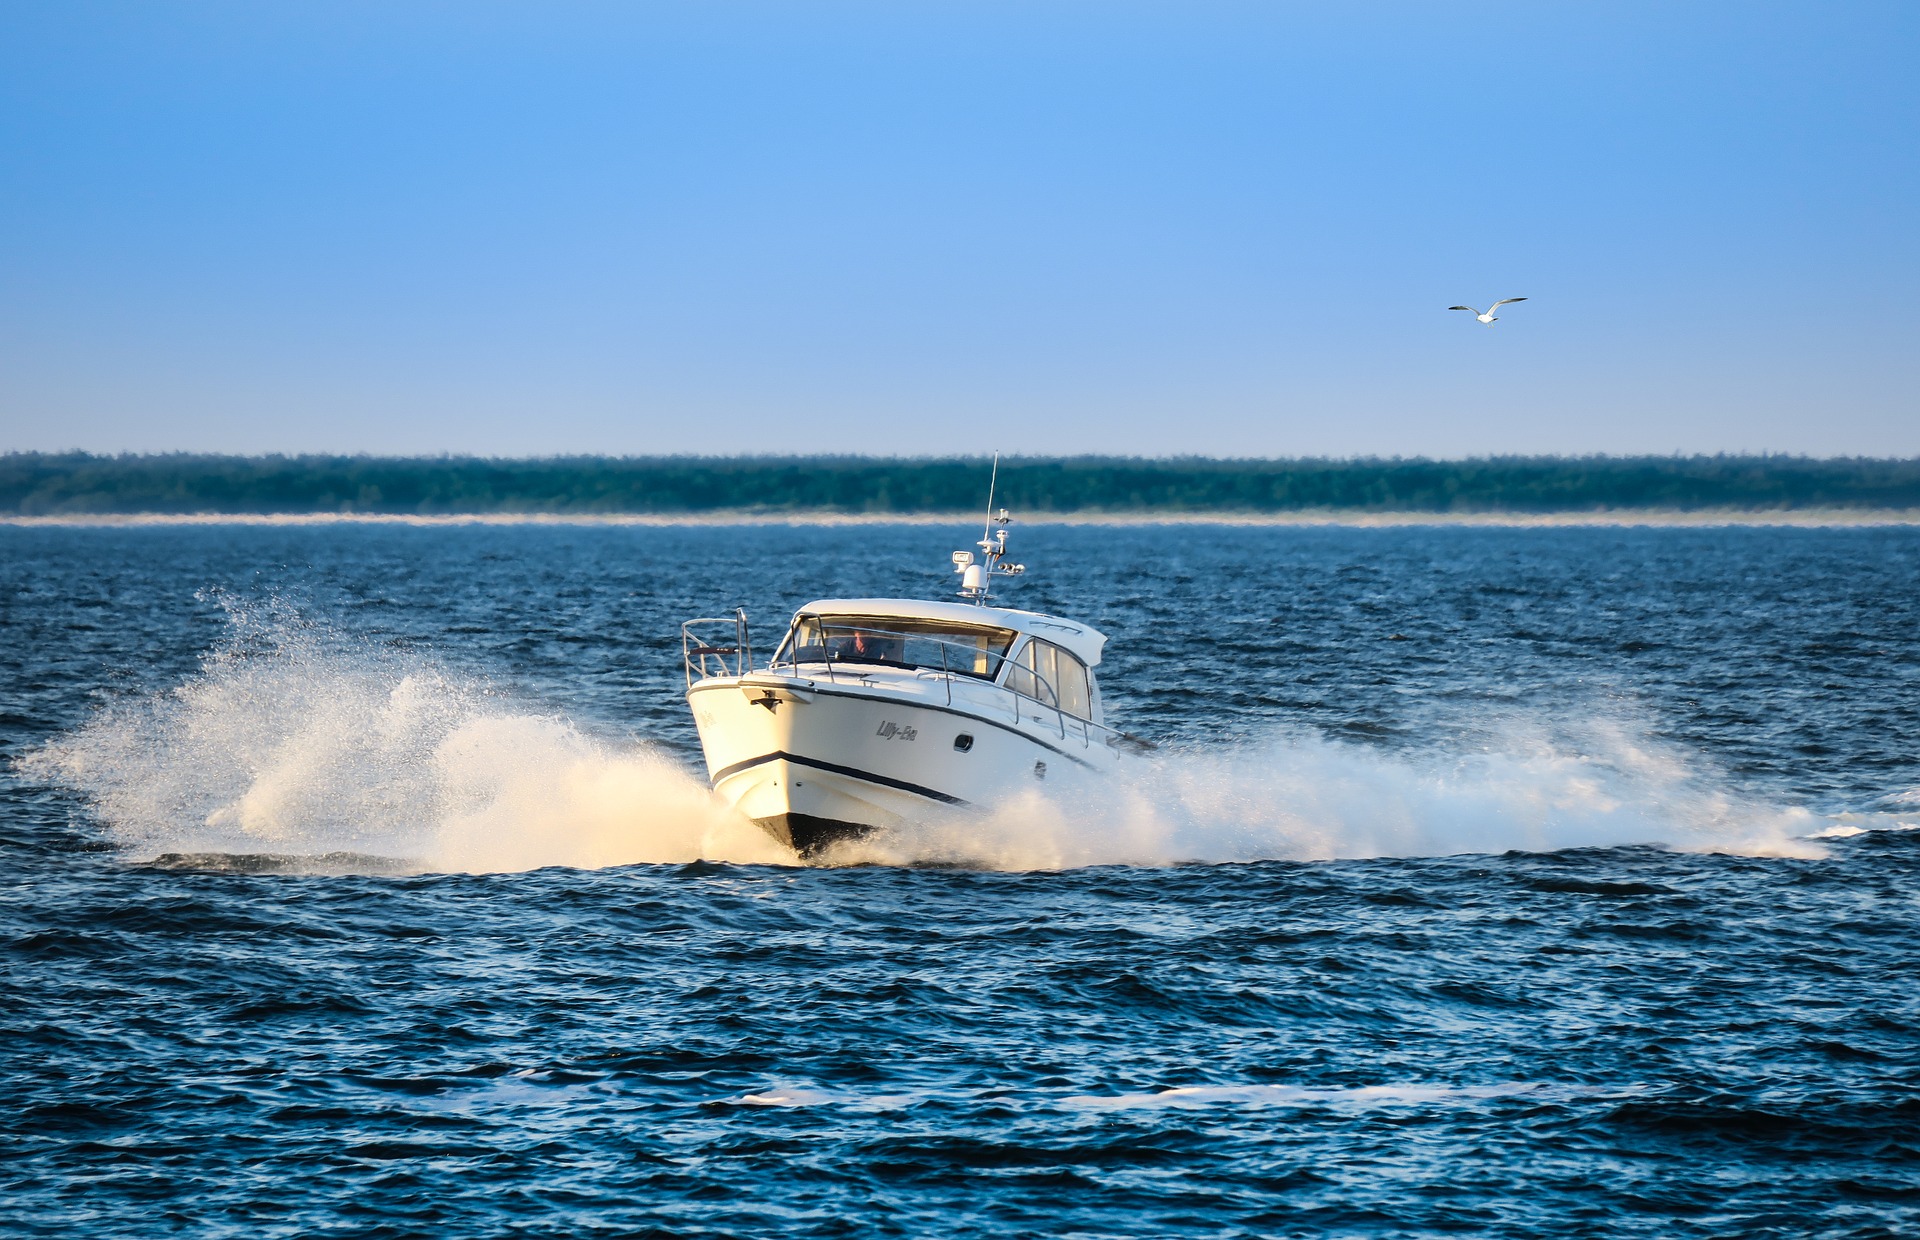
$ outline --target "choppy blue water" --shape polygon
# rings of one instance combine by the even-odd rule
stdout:
[[[1033,567],[1007,601],[1090,619],[1113,637],[1102,681],[1116,721],[1164,747],[1113,787],[1071,788],[878,845],[863,865],[798,869],[705,807],[680,686],[677,620],[744,603],[769,641],[782,613],[816,595],[943,593],[945,555],[974,532],[925,529],[336,528],[0,529],[0,979],[0,1221],[8,1235],[555,1236],[1899,1235],[1920,1219],[1920,530],[1022,529],[1015,551]]]

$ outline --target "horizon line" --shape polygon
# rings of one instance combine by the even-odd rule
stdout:
[[[328,460],[417,462],[564,462],[813,461],[895,463],[987,462],[996,454],[988,448],[976,454],[774,453],[654,453],[565,452],[545,454],[495,454],[452,452],[393,453],[358,451],[299,451],[235,452],[185,449],[102,451],[76,449],[0,449],[0,460],[26,458],[103,461],[189,459],[254,462]],[[1829,454],[1745,449],[1685,452],[1486,453],[1457,456],[1356,454],[1280,456],[1190,453],[1180,454],[1072,453],[1025,454],[999,453],[1002,461],[1047,462],[1103,461],[1110,462],[1319,463],[1424,463],[1622,461],[1703,461],[1707,460],[1920,463],[1920,455]]]
[[[1865,528],[1920,527],[1920,508],[1604,509],[1537,513],[1314,510],[1277,512],[1165,511],[1050,513],[1018,518],[1021,525],[1095,527],[1182,526],[1349,528],[1477,527],[1484,528]],[[851,513],[824,509],[784,512],[743,509],[719,509],[696,513],[624,513],[614,514],[506,513],[416,514],[329,512],[277,513],[111,513],[43,515],[0,514],[0,528],[139,528],[208,526],[305,526],[374,525],[435,528],[463,526],[691,527],[792,526],[921,526],[978,524],[979,512],[913,513]]]

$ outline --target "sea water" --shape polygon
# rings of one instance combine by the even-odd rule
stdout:
[[[746,607],[763,654],[794,607],[820,596],[948,594],[947,553],[977,532],[928,527],[0,527],[0,1227],[16,1235],[386,1236],[513,1235],[1902,1235],[1920,1216],[1920,530],[1015,527],[1028,572],[1001,600],[1089,620],[1112,637],[1101,685],[1113,722],[1159,747],[1099,785],[1055,778],[978,816],[937,818],[810,868],[708,798],[683,697],[678,620]]]

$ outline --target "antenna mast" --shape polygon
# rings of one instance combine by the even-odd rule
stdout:
[[[993,501],[997,486],[997,471],[999,452],[994,454],[983,538],[977,544],[982,554],[979,563],[971,551],[955,551],[951,557],[955,572],[962,574],[963,582],[959,595],[983,606],[989,598],[992,579],[996,576],[1016,576],[1024,572],[1024,565],[1003,563],[1006,552],[1010,516],[1004,508],[995,513]]]
[[[996,449],[994,453],[990,478],[990,485],[986,511],[986,524],[983,528],[983,541],[991,537],[991,529],[994,513],[993,502],[997,486],[997,469],[999,453]]]

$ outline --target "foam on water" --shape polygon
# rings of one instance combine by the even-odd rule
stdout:
[[[1155,1091],[1115,1094],[1074,1094],[1052,1091],[991,1090],[991,1100],[999,1106],[1046,1107],[1072,1111],[1117,1111],[1163,1109],[1248,1108],[1426,1108],[1475,1105],[1512,1099],[1554,1103],[1589,1097],[1628,1098],[1647,1092],[1642,1085],[1602,1086],[1523,1081],[1483,1085],[1458,1085],[1413,1083],[1344,1087],[1312,1087],[1269,1083],[1172,1087]],[[980,1100],[980,1095],[960,1095],[934,1090],[876,1093],[802,1085],[781,1085],[724,1099],[726,1104],[750,1107],[829,1108],[864,1111],[899,1111],[927,1101],[959,1102]]]
[[[1355,859],[1653,844],[1697,851],[1804,857],[1825,855],[1808,837],[1833,819],[1740,797],[1687,757],[1615,723],[1580,727],[1580,744],[1516,726],[1492,750],[1467,754],[1434,751],[1395,753],[1300,733],[1218,750],[1190,750],[1131,764],[1105,780],[1076,771],[1016,797],[981,816],[956,817],[845,847],[836,860],[943,861],[1011,869],[1048,869],[1103,864]]]
[[[793,854],[716,800],[687,767],[648,743],[596,739],[560,713],[535,709],[421,655],[351,640],[273,608],[230,605],[230,634],[192,679],[170,691],[119,704],[26,760],[30,767],[86,796],[114,840],[139,859],[281,858],[282,868],[377,869],[386,857],[419,869],[478,872],[708,860],[793,864]],[[1752,802],[1728,791],[1684,756],[1616,725],[1586,725],[1577,744],[1518,727],[1484,753],[1396,753],[1293,733],[1256,744],[1155,755],[1105,779],[1069,772],[998,805],[845,846],[830,859],[839,863],[941,863],[1026,871],[1098,865],[1419,856],[1638,844],[1766,855],[1821,855],[1808,837],[1838,820]]]
[[[138,857],[404,858],[426,870],[483,872],[709,859],[790,864],[796,858],[746,819],[724,810],[675,759],[644,743],[616,743],[589,736],[562,715],[540,713],[416,654],[384,650],[263,609],[234,605],[228,641],[205,660],[201,673],[171,691],[108,708],[81,729],[29,757],[28,765],[86,795],[114,840]]]
[[[1379,1107],[1427,1107],[1480,1104],[1485,1102],[1519,1098],[1538,1102],[1559,1101],[1588,1096],[1626,1097],[1645,1091],[1634,1085],[1616,1088],[1584,1087],[1535,1082],[1511,1082],[1484,1086],[1397,1084],[1336,1088],[1308,1087],[1274,1084],[1176,1087],[1152,1092],[1111,1095],[1076,1095],[1061,1100],[1068,1107],[1102,1111],[1162,1108],[1191,1109],[1215,1107],[1280,1108],[1334,1107],[1355,1109]]]

